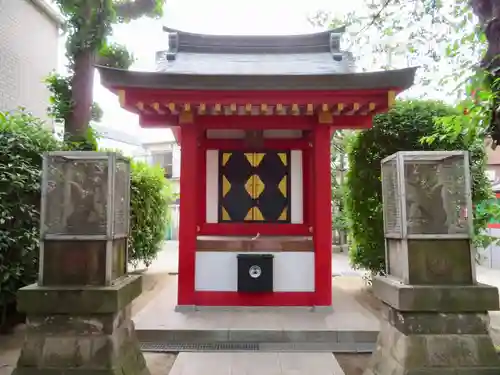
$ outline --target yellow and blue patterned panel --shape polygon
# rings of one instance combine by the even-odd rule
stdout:
[[[237,151],[233,152],[220,152],[220,193],[219,222],[290,222],[290,177],[289,152],[246,153]]]

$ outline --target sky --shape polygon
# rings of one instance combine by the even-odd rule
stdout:
[[[232,0],[168,0],[166,5],[163,20],[153,20],[144,18],[125,25],[114,26],[113,42],[124,43],[137,59],[131,70],[148,71],[155,71],[155,52],[164,49],[166,45],[166,36],[162,29],[163,25],[189,32],[212,34],[248,34],[253,35],[266,34],[270,35],[283,34],[297,34],[321,31],[312,27],[307,19],[318,10],[334,11],[338,16],[338,2],[331,0],[310,0],[306,1],[274,0],[254,0],[250,1]],[[100,85],[100,79],[97,72],[94,93],[94,98],[102,107],[104,114],[101,125],[112,127],[138,136],[145,140],[173,140],[170,130],[149,130],[141,129],[138,123],[138,117],[120,108],[116,96]],[[354,8],[360,0],[349,0],[350,9],[343,9],[347,11]]]

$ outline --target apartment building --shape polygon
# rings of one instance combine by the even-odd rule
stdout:
[[[47,121],[48,126],[52,126],[52,121],[47,114],[49,103],[50,93],[43,81],[50,73],[58,68],[59,43],[63,22],[62,18],[48,0],[0,0],[0,111],[9,111],[23,107],[34,115]]]
[[[174,141],[163,141],[159,142],[146,142],[142,144],[146,152],[143,160],[151,164],[160,166],[164,169],[166,178],[170,181],[173,193],[176,198],[169,206],[169,212],[170,218],[167,239],[172,240],[178,240],[179,220],[180,190],[180,146]]]

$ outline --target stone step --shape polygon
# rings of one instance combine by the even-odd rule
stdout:
[[[337,375],[344,375],[344,372],[335,358],[331,353],[251,353],[180,353],[175,362],[169,374],[172,375],[227,374],[277,374],[275,375],[296,374]]]
[[[191,351],[309,351],[342,352],[373,352],[379,331],[301,330],[261,330],[215,329],[213,330],[137,330],[137,335],[144,351],[176,352]]]
[[[338,353],[372,353],[375,349],[375,343],[251,343],[237,343],[233,342],[219,343],[182,343],[178,342],[170,343],[155,343],[141,342],[141,351],[145,352],[160,353],[200,352],[315,352]]]

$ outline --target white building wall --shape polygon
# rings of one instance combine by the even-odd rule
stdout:
[[[42,1],[20,0],[0,0],[0,111],[6,111],[15,110],[21,106],[38,117],[48,122],[52,127],[52,120],[47,116],[50,94],[44,80],[50,73],[58,68],[59,42],[59,31],[58,24],[44,12],[34,4]]]
[[[117,140],[105,138],[100,138],[98,141],[99,148],[104,149],[118,150],[122,152],[125,156],[132,157],[138,157],[139,159],[143,156],[146,151],[142,146],[121,142]]]

